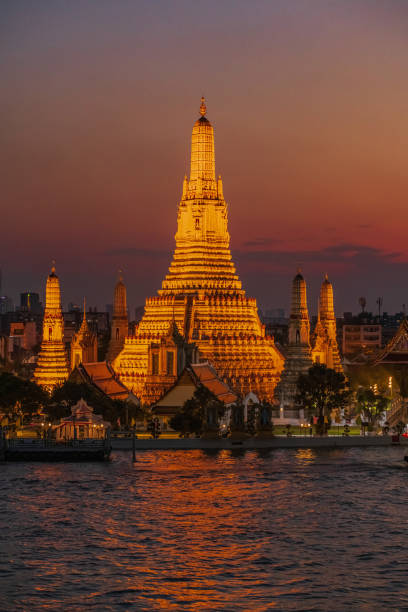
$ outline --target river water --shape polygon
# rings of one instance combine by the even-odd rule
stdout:
[[[311,451],[307,450],[277,450],[266,452],[145,451],[138,453],[136,463],[132,465],[130,452],[115,452],[110,464],[73,464],[10,463],[0,465],[0,610],[211,610],[326,610],[408,610],[408,523],[407,500],[408,471],[400,464],[404,451],[400,447]]]

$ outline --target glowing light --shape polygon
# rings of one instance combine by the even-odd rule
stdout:
[[[146,299],[145,313],[133,336],[126,338],[124,348],[112,364],[123,383],[139,397],[143,403],[150,404],[157,399],[174,383],[177,373],[168,365],[166,343],[177,361],[179,338],[197,347],[201,359],[210,361],[220,377],[242,394],[253,390],[260,399],[271,400],[285,360],[274,344],[273,338],[265,336],[265,331],[258,317],[256,300],[245,295],[231,256],[229,242],[227,205],[224,198],[221,176],[216,180],[213,126],[205,116],[206,108],[202,101],[200,118],[195,122],[192,133],[190,178],[184,177],[181,200],[178,207],[176,241],[174,256],[158,296]]]

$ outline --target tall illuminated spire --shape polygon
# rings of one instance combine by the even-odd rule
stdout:
[[[299,268],[293,280],[292,285],[291,308],[289,322],[289,343],[285,350],[285,366],[277,390],[280,401],[281,413],[281,417],[300,417],[299,406],[296,405],[297,387],[297,382],[300,374],[306,373],[312,364],[310,342],[310,327],[307,303],[306,286],[305,280]]]
[[[84,296],[83,315],[82,322],[80,328],[73,338],[71,344],[71,369],[73,369],[81,363],[93,363],[97,361],[97,336],[90,329],[87,322],[86,311],[86,300]]]
[[[68,376],[68,363],[63,340],[64,328],[64,322],[62,314],[60,285],[58,277],[55,270],[55,263],[54,261],[46,283],[46,302],[43,323],[43,338],[39,355],[34,375],[34,379],[38,384],[51,391],[55,386],[64,382]]]
[[[236,274],[229,247],[228,216],[227,205],[224,199],[221,177],[215,178],[214,131],[209,121],[204,115],[206,108],[203,97],[200,109],[201,116],[194,124],[192,134],[190,180],[184,178],[182,197],[178,209],[176,241],[176,248],[169,272],[162,284],[162,292],[170,290],[176,294],[183,290],[192,293],[203,289],[217,291],[222,288],[234,291],[241,289],[241,283]]]
[[[206,116],[207,108],[202,97],[199,117],[193,125],[191,143],[191,163],[189,179],[185,176],[182,185],[182,193],[177,212],[176,244],[171,264],[157,296],[147,298],[143,317],[136,327],[133,335],[126,338],[123,349],[113,362],[113,368],[123,383],[148,406],[173,384],[188,359],[210,360],[221,378],[242,394],[252,390],[262,399],[272,401],[274,390],[283,366],[283,357],[275,345],[273,338],[267,335],[258,315],[256,300],[246,296],[231,257],[227,206],[224,196],[221,177],[215,178],[214,129]],[[112,338],[118,331],[112,323]],[[177,329],[178,333],[168,333]]]
[[[326,273],[320,291],[318,311],[318,319],[313,336],[313,343],[312,356],[313,360],[324,364],[328,367],[342,372],[342,368],[337,341],[337,335],[336,320],[334,310],[333,288]]]
[[[206,111],[205,98],[201,97],[200,117],[193,126],[191,144],[191,158],[189,188],[189,197],[217,197],[217,187],[215,177],[215,161],[214,132],[213,128],[209,120],[205,117]]]
[[[292,287],[292,291],[291,308],[289,324],[289,344],[302,344],[309,345],[309,335],[310,327],[307,303],[306,284],[299,268],[297,273],[293,280]]]
[[[115,357],[119,354],[123,347],[125,339],[128,334],[129,329],[127,305],[127,294],[125,285],[123,281],[123,275],[122,270],[118,270],[118,281],[116,284],[114,292],[114,297],[113,314],[111,328],[111,337],[108,350],[107,359],[109,361],[113,361]]]

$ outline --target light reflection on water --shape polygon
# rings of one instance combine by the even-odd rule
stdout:
[[[406,500],[408,473],[397,464],[404,452],[401,448],[380,449],[297,450],[230,452],[177,451],[141,452],[133,465],[130,453],[115,453],[110,464],[8,464],[0,466],[0,609],[15,610],[272,610],[363,610],[408,608],[405,541],[407,533]]]

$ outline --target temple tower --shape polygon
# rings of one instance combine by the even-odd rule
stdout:
[[[86,317],[86,312],[85,299],[84,302],[84,307],[83,318],[81,326],[77,333],[74,336],[71,343],[71,370],[73,369],[81,363],[93,363],[98,360],[97,337],[89,328]]]
[[[300,374],[306,373],[312,365],[310,341],[310,327],[307,303],[306,283],[302,275],[300,269],[294,278],[292,284],[292,290],[291,309],[289,323],[289,342],[285,352],[285,365],[282,376],[277,388],[277,392],[280,402],[280,417],[297,418],[303,415],[299,415],[299,409],[296,405],[297,383]]]
[[[185,354],[198,354],[199,360],[211,362],[220,377],[239,393],[255,392],[259,398],[271,400],[282,369],[284,360],[271,337],[267,336],[258,316],[256,299],[246,297],[232,260],[229,246],[228,215],[221,177],[215,178],[214,130],[206,115],[205,101],[202,97],[199,116],[192,129],[190,176],[183,179],[182,196],[178,208],[174,256],[157,296],[146,299],[144,316],[135,331],[135,335],[126,339],[124,348],[112,364],[123,383],[143,401],[149,403],[158,399],[169,387],[164,376],[156,380],[154,391],[149,390],[149,358],[151,345],[159,344],[168,333],[170,323],[174,321],[182,337]]]
[[[343,372],[337,341],[336,326],[336,320],[334,310],[333,288],[326,273],[320,292],[318,314],[318,320],[314,331],[313,338],[312,358],[314,362],[326,364],[326,366],[339,372]]]
[[[55,272],[55,267],[53,266],[46,282],[46,301],[43,322],[43,335],[41,347],[34,374],[34,381],[49,391],[51,391],[56,386],[63,383],[68,378],[69,370],[67,357],[63,340],[64,326],[64,322],[62,314],[60,286],[58,277]]]
[[[122,350],[124,345],[125,339],[128,335],[129,327],[127,305],[127,297],[126,288],[123,281],[122,271],[119,271],[119,276],[118,281],[115,287],[114,296],[114,303],[111,330],[111,337],[106,360],[112,362]]]

